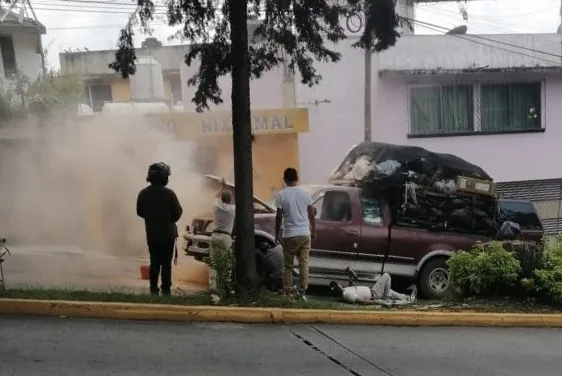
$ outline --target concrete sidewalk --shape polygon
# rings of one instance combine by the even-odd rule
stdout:
[[[8,288],[29,287],[31,286],[52,289],[122,290],[147,292],[148,282],[140,278],[140,264],[148,264],[147,259],[127,257],[119,257],[112,254],[87,250],[72,246],[15,246],[10,248],[12,255],[7,257],[3,267]],[[179,255],[179,265],[173,267],[173,279],[174,287],[178,287],[187,292],[199,291],[207,287],[203,284],[207,279],[207,269],[205,265],[183,255]]]

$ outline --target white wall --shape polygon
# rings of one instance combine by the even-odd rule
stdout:
[[[258,80],[252,80],[250,85],[251,109],[268,109],[283,108],[287,106],[284,102],[283,89],[283,78],[284,72],[283,67],[277,67],[265,74]],[[187,66],[184,62],[180,62],[180,69],[182,88],[182,100],[185,111],[190,112],[195,111],[195,105],[192,101],[196,90],[196,86],[188,86],[187,81],[196,73],[199,68],[199,62],[194,62],[191,66]],[[222,95],[223,103],[216,105],[210,103],[210,110],[221,111],[231,111],[231,99],[232,83],[231,74],[219,78],[218,84],[222,91]]]
[[[296,84],[296,101],[298,107],[307,107],[309,112],[309,133],[299,134],[299,158],[302,183],[325,183],[333,169],[340,163],[351,146],[363,140],[364,128],[364,55],[362,49],[350,48],[355,41],[351,39],[337,45],[336,49],[342,53],[342,58],[339,63],[316,63],[316,68],[323,78],[319,84],[312,87],[300,84]],[[327,100],[331,102],[314,104],[313,102]]]
[[[24,32],[16,32],[12,34],[17,67],[20,73],[25,75],[32,81],[38,78],[42,71],[42,65],[40,53],[37,53],[38,49],[38,42],[37,35],[35,34]],[[4,67],[0,50],[0,79],[5,82],[7,79],[4,74]]]
[[[13,41],[15,52],[17,65],[19,72],[27,76],[32,81],[38,78],[42,72],[42,65],[41,56],[38,52],[38,38],[36,34],[33,34],[21,32],[17,32],[13,34]],[[3,67],[2,72],[3,74]]]

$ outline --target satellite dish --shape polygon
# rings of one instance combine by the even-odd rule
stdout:
[[[467,27],[466,25],[462,25],[452,29],[445,33],[447,35],[451,35],[466,34],[467,32]]]

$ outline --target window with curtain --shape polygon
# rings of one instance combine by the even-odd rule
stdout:
[[[536,83],[498,84],[489,85],[484,83],[481,88],[481,130],[485,132],[502,131],[517,131],[535,129],[541,129],[541,82]]]
[[[469,84],[465,85],[427,86],[411,87],[410,104],[411,134],[415,135],[434,134],[452,134],[456,133],[469,132],[473,130],[473,92],[472,85]]]

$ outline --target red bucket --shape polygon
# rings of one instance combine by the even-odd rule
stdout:
[[[141,279],[146,280],[148,280],[150,276],[150,269],[148,265],[141,265],[140,267],[140,271]]]

